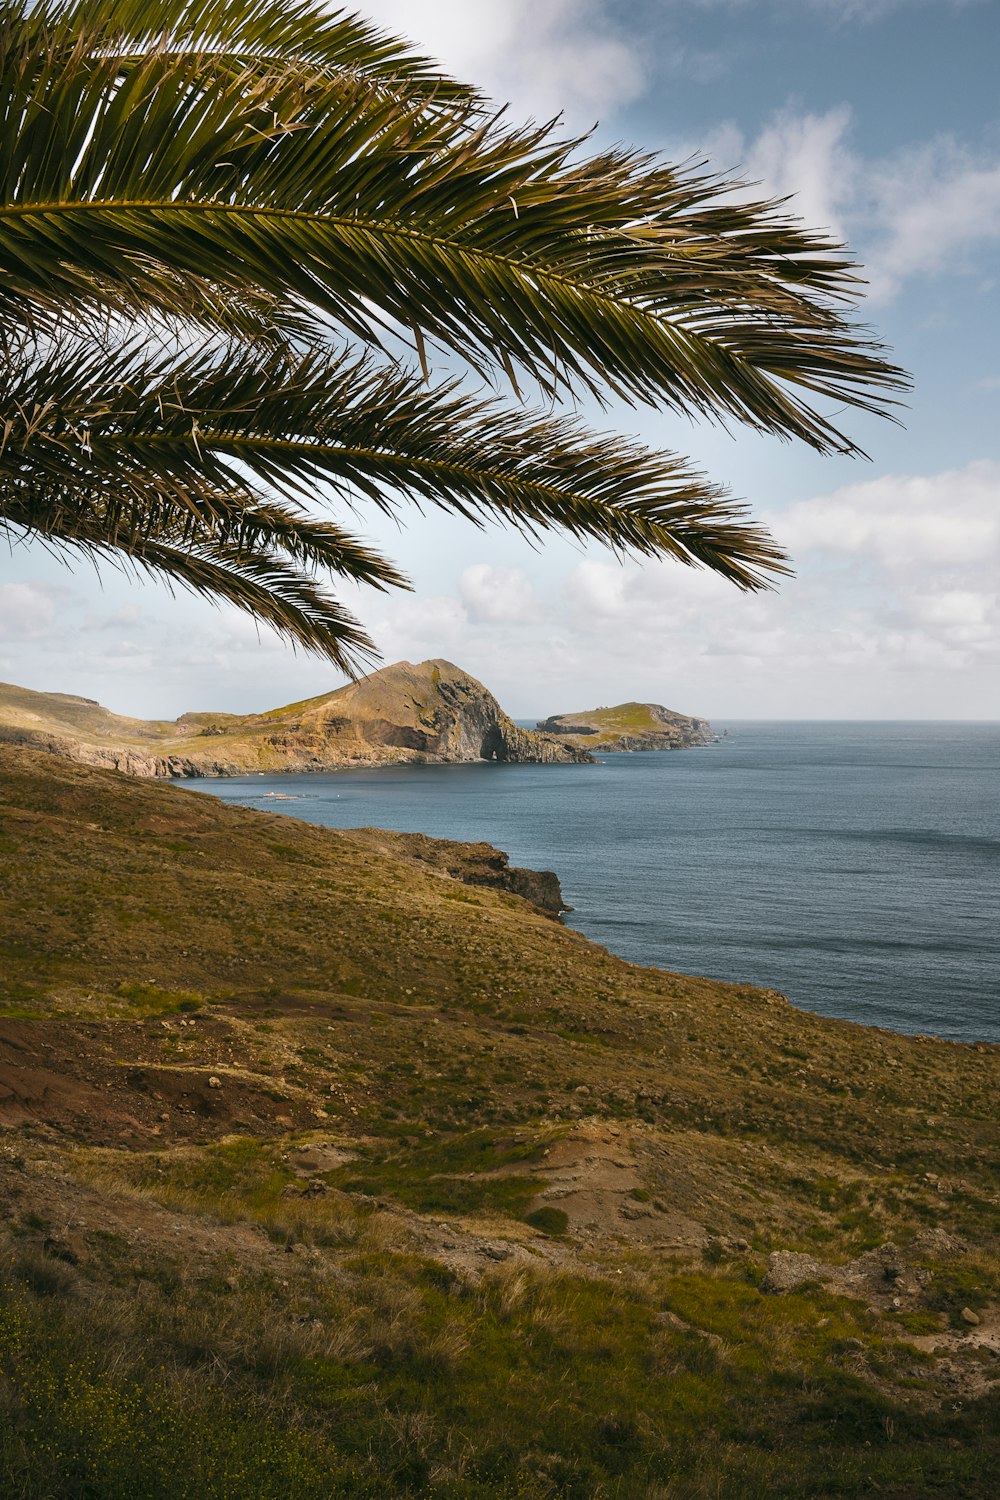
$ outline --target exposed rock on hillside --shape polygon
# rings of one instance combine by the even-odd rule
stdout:
[[[371,828],[350,830],[349,836],[368,843],[381,854],[413,859],[465,884],[501,890],[523,897],[544,913],[555,917],[573,909],[564,902],[558,876],[553,871],[538,871],[510,866],[508,854],[485,842],[467,843],[433,838],[417,833],[402,833]]]
[[[538,723],[537,730],[563,738],[574,745],[604,752],[626,752],[688,748],[713,743],[719,738],[706,720],[681,714],[656,704],[630,702],[613,707],[553,716]]]
[[[89,699],[0,686],[0,740],[57,753],[88,765],[119,770],[138,777],[207,777],[281,771],[315,771],[410,762],[444,763],[483,760],[547,763],[587,762],[593,759],[587,748],[517,727],[481,683],[445,660],[398,663],[328,694],[258,715],[187,713],[174,722],[136,720],[115,715]]]

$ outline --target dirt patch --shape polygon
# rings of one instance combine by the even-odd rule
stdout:
[[[177,1142],[215,1137],[239,1128],[260,1132],[315,1123],[312,1102],[243,1069],[238,1032],[224,1020],[212,1018],[194,1022],[120,1023],[89,1024],[66,1021],[10,1020],[0,1022],[0,1127],[31,1126],[52,1128],[90,1145],[145,1147],[160,1139]],[[168,1038],[188,1056],[165,1065],[156,1056]]]
[[[331,1171],[357,1159],[358,1153],[333,1142],[318,1140],[307,1145],[289,1152],[286,1158],[288,1165],[298,1174],[306,1177]]]
[[[601,1122],[586,1122],[552,1143],[541,1162],[532,1165],[533,1174],[546,1183],[534,1206],[550,1206],[566,1213],[570,1231],[585,1240],[613,1239],[640,1242],[650,1248],[686,1253],[698,1252],[709,1240],[704,1227],[653,1196],[645,1188],[637,1165],[634,1142],[628,1130]]]

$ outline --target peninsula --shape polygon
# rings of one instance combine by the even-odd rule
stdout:
[[[404,660],[329,693],[259,714],[187,713],[175,721],[149,721],[115,715],[92,700],[69,695],[40,693],[0,684],[0,742],[53,752],[84,764],[114,769],[145,778],[221,777],[259,772],[304,772],[410,763],[445,763],[484,760],[531,763],[586,763],[594,759],[588,748],[555,735],[528,731],[515,724],[484,685],[451,663],[440,659],[414,665]]]

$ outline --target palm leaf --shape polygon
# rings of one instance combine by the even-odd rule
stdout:
[[[31,484],[0,479],[0,529],[15,537],[20,531],[33,535],[58,556],[84,553],[96,561],[144,571],[181,585],[217,603],[228,603],[269,625],[293,645],[320,652],[349,676],[377,660],[378,652],[358,621],[317,583],[312,574],[280,555],[274,544],[282,542],[266,506],[246,516],[242,536],[224,541],[213,526],[195,527],[189,515],[180,519],[166,508],[158,515],[155,506],[143,508],[137,494],[129,506],[127,495],[110,504],[99,492],[69,491],[36,475]],[[331,566],[330,549],[301,525],[297,553],[307,561]],[[403,582],[390,568],[384,577],[368,579],[380,583]],[[335,557],[343,565],[343,549],[337,548]]]
[[[108,514],[126,518],[136,532],[145,513],[153,524],[207,528],[223,541],[247,539],[241,526],[272,527],[275,541],[298,556],[367,582],[399,583],[386,564],[336,528],[275,504],[262,522],[258,492],[282,490],[302,503],[323,487],[349,505],[365,499],[391,511],[402,497],[455,511],[478,523],[493,515],[532,535],[555,528],[638,555],[666,554],[711,568],[744,588],[756,589],[787,568],[770,536],[747,520],[746,509],[677,459],[617,436],[592,433],[576,418],[535,413],[472,395],[457,384],[431,389],[413,374],[328,348],[299,354],[208,343],[178,359],[169,349],[155,358],[141,342],[124,346],[116,355],[70,342],[38,360],[26,349],[20,370],[11,369],[0,475],[15,485],[41,474],[70,494],[99,495]],[[53,523],[38,521],[39,528],[52,535]]]
[[[851,316],[859,275],[843,249],[796,223],[780,202],[742,202],[697,163],[680,170],[625,149],[598,153],[543,126],[509,127],[424,58],[350,14],[327,15],[314,1],[24,0],[0,6],[0,528],[39,535],[52,548],[150,570],[247,611],[350,671],[374,651],[358,623],[316,581],[321,571],[383,587],[406,585],[394,566],[313,503],[396,512],[402,500],[454,510],[481,525],[498,517],[534,537],[553,528],[642,556],[670,555],[757,590],[788,570],[782,553],[742,506],[674,455],[589,429],[577,418],[530,410],[520,388],[621,397],[802,439],[821,451],[858,452],[829,414],[829,403],[890,415],[906,378]],[[510,383],[518,405],[431,377],[436,346],[493,384]],[[408,370],[399,341],[415,346],[422,378]]]
[[[724,200],[724,183],[622,151],[579,160],[580,143],[561,141],[545,129],[503,130],[470,105],[428,111],[424,99],[378,88],[357,66],[277,69],[264,57],[241,63],[161,46],[130,59],[106,55],[77,30],[58,27],[40,37],[12,30],[1,74],[10,157],[0,184],[0,268],[9,305],[65,304],[111,287],[146,304],[176,312],[178,279],[199,278],[237,298],[248,285],[271,298],[274,310],[290,305],[335,320],[356,338],[379,340],[388,324],[414,327],[488,373],[519,366],[526,377],[583,390],[736,419],[826,450],[858,451],[819,406],[828,401],[887,413],[905,378],[837,305],[856,291],[855,272],[838,247],[804,230],[772,204],[734,205]]]
[[[47,27],[90,36],[100,32],[103,48],[121,58],[141,56],[168,43],[171,51],[209,55],[237,63],[263,58],[287,67],[290,58],[310,66],[330,66],[342,71],[354,71],[387,87],[401,88],[435,102],[476,101],[478,91],[443,74],[438,67],[410,46],[355,15],[299,0],[276,6],[272,0],[251,0],[238,6],[227,0],[113,0],[46,0],[20,8],[22,14]]]

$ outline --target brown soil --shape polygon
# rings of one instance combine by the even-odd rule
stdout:
[[[178,1143],[216,1138],[238,1127],[254,1133],[308,1126],[314,1119],[314,1101],[269,1088],[266,1081],[243,1067],[249,1059],[238,1030],[226,1020],[173,1018],[142,1027],[128,1022],[92,1024],[70,1021],[0,1020],[0,1126],[45,1126],[92,1145],[145,1148],[159,1141]],[[165,1038],[177,1038],[196,1052],[197,1061],[164,1065],[159,1056]]]

